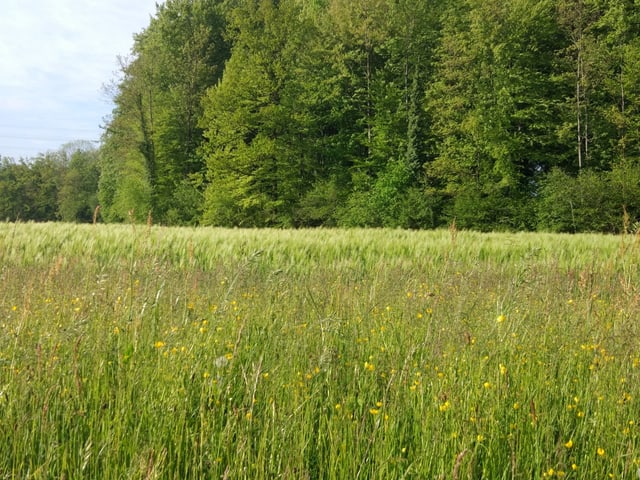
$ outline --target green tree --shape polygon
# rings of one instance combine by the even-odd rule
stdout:
[[[201,0],[170,0],[157,6],[156,15],[145,30],[136,36],[131,60],[122,63],[122,78],[115,88],[114,96],[115,108],[105,133],[101,155],[103,163],[100,194],[106,218],[114,220],[127,218],[131,209],[139,219],[146,218],[149,209],[157,220],[170,223],[194,223],[198,220],[202,199],[202,180],[205,170],[205,161],[197,152],[202,140],[202,130],[198,125],[202,112],[201,101],[205,90],[220,78],[229,50],[227,43],[223,36],[225,25],[224,14],[225,2]]]
[[[98,152],[94,149],[79,149],[72,153],[61,176],[58,194],[58,215],[61,220],[69,222],[91,222],[93,218],[93,213],[98,203],[98,182],[100,174],[98,163]]]
[[[554,96],[557,88],[554,76],[554,52],[558,45],[559,33],[555,19],[553,2],[533,0],[501,1],[461,0],[450,5],[443,18],[443,31],[437,56],[436,77],[427,94],[427,109],[432,122],[431,128],[433,139],[432,161],[426,166],[431,188],[441,196],[447,217],[456,219],[458,226],[481,229],[519,229],[532,227],[533,216],[529,206],[535,189],[537,176],[555,162],[556,144],[551,126],[559,110]]]
[[[623,226],[623,207],[617,192],[613,190],[614,184],[609,172],[598,172],[593,169],[583,169],[576,176],[572,176],[555,167],[546,177],[542,183],[538,205],[538,229],[556,232],[612,232],[619,231]]]
[[[233,50],[220,83],[209,90],[205,99],[202,124],[208,141],[203,149],[207,158],[209,183],[206,193],[205,224],[225,225],[290,226],[298,224],[299,200],[311,186],[317,169],[323,169],[312,152],[314,139],[320,137],[319,122],[312,117],[313,107],[318,105],[320,98],[309,90],[308,77],[311,71],[306,64],[317,41],[314,24],[306,17],[298,1],[244,0],[232,11],[230,25],[233,36]]]

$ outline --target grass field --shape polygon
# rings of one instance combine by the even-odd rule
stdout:
[[[239,230],[49,224],[0,224],[0,478],[43,479],[188,479],[428,479],[637,478],[640,465],[640,321],[640,239],[634,236],[515,234],[482,234],[455,231],[415,232],[384,230]]]

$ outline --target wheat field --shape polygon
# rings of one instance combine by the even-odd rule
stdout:
[[[176,479],[199,478],[250,479],[427,479],[638,478],[640,408],[639,239],[633,235],[480,234],[452,229],[426,232],[395,230],[255,230],[145,226],[0,223],[0,478],[49,479]]]

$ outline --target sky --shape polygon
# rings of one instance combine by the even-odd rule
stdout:
[[[2,0],[0,18],[0,157],[11,157],[15,160],[33,158],[43,153],[58,150],[63,144],[78,140],[99,142],[105,118],[112,112],[113,105],[104,87],[119,77],[117,57],[130,55],[134,35],[148,26],[150,19],[156,12],[156,0]]]

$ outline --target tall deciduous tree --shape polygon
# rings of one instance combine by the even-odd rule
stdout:
[[[450,215],[462,226],[476,228],[526,228],[531,226],[531,212],[527,209],[537,173],[544,171],[553,160],[555,146],[549,127],[558,110],[554,97],[553,55],[558,36],[552,1],[530,0],[500,1],[462,0],[451,4],[443,20],[443,33],[439,50],[436,77],[427,94],[427,108],[433,121],[432,130],[435,141],[432,161],[427,168],[432,185],[442,193]]]
[[[114,100],[116,107],[106,130],[102,155],[105,164],[101,181],[101,198],[108,218],[127,218],[127,212],[134,210],[139,217],[146,218],[148,208],[159,221],[174,223],[197,222],[201,200],[201,187],[205,164],[197,152],[202,140],[202,131],[198,125],[202,113],[201,100],[205,90],[219,79],[228,54],[228,46],[223,37],[224,25],[223,2],[200,0],[170,0],[157,7],[156,15],[145,30],[136,36],[132,59],[122,65],[123,77],[117,87]]]
[[[205,112],[201,123],[208,141],[203,149],[207,156],[209,185],[206,194],[205,223],[227,225],[291,226],[297,223],[297,209],[300,199],[311,187],[316,170],[320,168],[309,144],[309,138],[317,135],[318,121],[309,115],[318,101],[310,92],[311,84],[304,84],[309,75],[307,50],[312,50],[317,41],[314,25],[304,13],[299,2],[292,0],[242,0],[230,15],[234,46],[221,82],[209,90],[205,102]]]

